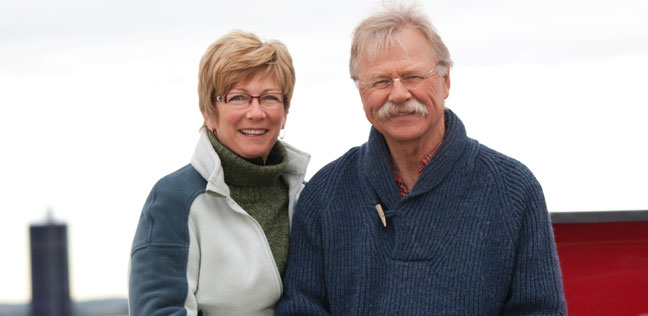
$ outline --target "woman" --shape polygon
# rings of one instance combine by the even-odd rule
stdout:
[[[301,190],[310,156],[277,140],[286,120],[295,81],[292,59],[284,45],[276,41],[262,42],[253,34],[238,31],[227,34],[211,45],[201,60],[199,74],[199,102],[204,121],[199,140],[190,164],[163,178],[155,185],[144,206],[135,235],[131,256],[129,288],[129,306],[131,315],[271,315],[282,291],[281,276],[285,266],[288,247],[290,221],[297,196]]]

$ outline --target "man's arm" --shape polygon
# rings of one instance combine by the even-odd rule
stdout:
[[[566,303],[564,297],[561,275],[553,233],[543,194],[538,182],[533,177],[532,184],[526,195],[525,209],[520,220],[520,227],[516,253],[516,260],[507,302],[505,304],[502,315],[567,315]]]
[[[276,309],[276,315],[282,316],[297,315],[315,316],[320,315],[329,315],[329,310],[324,273],[324,263],[325,257],[322,239],[321,210],[320,205],[316,201],[314,185],[310,182],[301,194],[292,222],[289,256],[284,279],[284,291]]]

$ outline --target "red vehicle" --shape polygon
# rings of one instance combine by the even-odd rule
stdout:
[[[598,315],[611,316],[648,316],[648,211],[607,211],[605,212],[572,212],[568,213],[556,212],[551,214],[561,267],[563,274],[563,281],[569,314],[571,316],[594,316]]]

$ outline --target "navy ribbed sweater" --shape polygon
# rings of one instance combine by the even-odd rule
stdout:
[[[284,282],[284,293],[275,312],[279,315],[566,315],[566,308],[553,235],[541,187],[529,170],[520,163],[490,149],[467,137],[462,123],[453,112],[445,110],[446,130],[441,147],[423,171],[408,197],[399,198],[383,136],[373,128],[367,143],[350,151],[318,172],[307,185],[301,196],[293,219],[289,259]],[[383,227],[375,207],[381,203],[387,218],[387,226]]]

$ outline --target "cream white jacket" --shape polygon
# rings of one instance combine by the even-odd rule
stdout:
[[[207,131],[203,129],[190,164],[158,181],[149,196],[142,211],[133,244],[131,256],[129,287],[129,309],[131,315],[197,315],[201,311],[203,316],[214,315],[274,315],[274,306],[282,292],[282,282],[268,242],[260,224],[231,198],[229,189],[225,182],[220,160],[208,138]],[[303,186],[306,169],[310,156],[283,142],[287,152],[288,166],[283,177],[289,189],[289,218],[292,218],[296,200]]]

